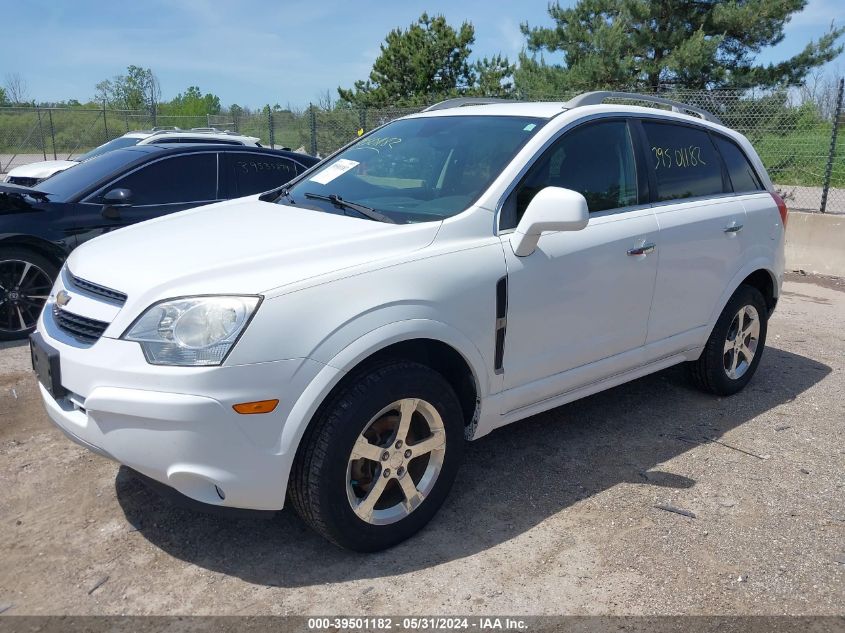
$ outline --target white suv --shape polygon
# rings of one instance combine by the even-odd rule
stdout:
[[[730,395],[747,385],[761,359],[770,315],[782,288],[785,209],[750,142],[703,111],[672,103],[677,111],[602,104],[620,93],[589,93],[566,103],[444,103],[376,128],[277,191],[202,207],[141,224],[95,239],[74,250],[54,287],[32,340],[33,360],[49,416],[72,439],[202,503],[276,511],[288,500],[312,527],[340,546],[365,551],[384,549],[414,534],[435,514],[453,483],[466,440],[477,439],[504,425],[679,363],[687,363],[694,383],[715,394]]]
[[[129,132],[72,159],[39,161],[17,167],[9,171],[4,180],[8,183],[31,187],[59,172],[69,168],[81,162],[112,150],[137,145],[171,143],[206,143],[260,146],[260,138],[209,128],[194,128],[190,130],[182,130],[178,128],[155,128],[151,130]]]

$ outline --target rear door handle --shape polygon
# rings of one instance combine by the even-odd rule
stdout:
[[[736,223],[734,222],[724,228],[724,233],[730,234],[737,233],[743,229],[743,224]]]
[[[655,243],[644,243],[642,246],[634,248],[628,249],[627,254],[630,256],[647,255],[653,253],[655,249]]]

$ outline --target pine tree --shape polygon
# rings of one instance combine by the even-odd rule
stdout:
[[[426,12],[420,18],[406,29],[394,29],[387,35],[367,80],[356,81],[352,89],[337,88],[340,100],[358,107],[381,107],[396,105],[417,105],[461,94],[480,94],[486,90],[495,95],[505,94],[512,87],[508,81],[515,68],[501,54],[470,64],[471,46],[475,42],[474,27],[466,21],[457,29],[449,25],[443,16],[430,17]]]
[[[530,55],[523,52],[515,78],[517,90],[524,94],[557,91],[623,87],[638,90],[655,90],[665,87],[704,88],[770,86],[800,82],[809,71],[835,58],[844,49],[838,42],[845,29],[833,27],[818,40],[809,42],[800,53],[779,64],[758,64],[759,51],[783,41],[785,25],[794,14],[806,6],[807,0],[638,0],[580,0],[574,7],[564,9],[557,3],[549,6],[548,13],[555,22],[554,27],[531,27],[526,23],[521,25]],[[547,65],[546,58],[555,62]]]

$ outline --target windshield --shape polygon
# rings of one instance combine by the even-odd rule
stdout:
[[[141,138],[123,137],[119,137],[108,142],[75,158],[74,160],[81,162],[113,150],[133,146],[137,144],[142,140]]]
[[[459,115],[407,119],[392,122],[359,141],[291,188],[278,202],[338,213],[360,216],[353,208],[326,199],[336,196],[344,201],[368,207],[399,223],[439,220],[452,216],[468,208],[486,189],[517,152],[542,125],[543,120],[529,117]]]
[[[33,189],[48,193],[52,201],[68,201],[99,181],[115,172],[125,165],[144,156],[136,150],[116,150],[101,155],[80,163],[58,173],[36,185]]]

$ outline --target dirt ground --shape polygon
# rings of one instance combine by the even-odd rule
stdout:
[[[845,614],[845,285],[841,280],[791,276],[770,327],[768,345],[756,376],[744,393],[723,400],[690,389],[680,368],[674,368],[512,425],[470,445],[455,488],[442,511],[423,533],[392,550],[371,556],[342,552],[308,530],[288,509],[269,520],[220,518],[173,507],[118,466],[70,443],[49,422],[39,404],[25,346],[5,344],[0,353],[0,606],[9,614],[650,614]],[[661,504],[694,513],[693,518],[658,508]]]

